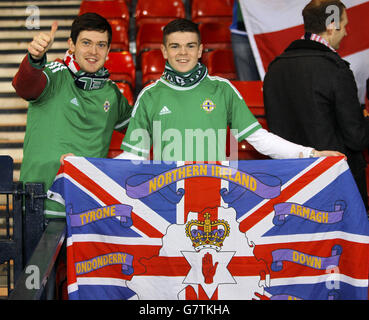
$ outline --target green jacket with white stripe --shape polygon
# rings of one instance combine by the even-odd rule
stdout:
[[[77,87],[71,74],[63,63],[52,62],[42,66],[33,65],[31,61],[24,61],[18,73],[27,72],[40,73],[40,77],[46,77],[47,81],[42,93],[36,98],[30,101],[28,109],[26,133],[24,142],[23,159],[21,167],[20,180],[24,182],[31,182],[44,183],[45,191],[50,187],[60,166],[60,156],[71,152],[77,156],[103,158],[107,156],[113,130],[123,128],[128,122],[132,109],[114,82],[108,80],[102,89],[86,91]],[[65,215],[64,208],[57,203],[47,199],[45,203],[46,216]]]

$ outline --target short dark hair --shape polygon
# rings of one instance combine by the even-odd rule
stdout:
[[[305,32],[309,32],[313,33],[318,34],[325,32],[327,28],[326,22],[332,13],[328,11],[328,13],[326,12],[328,6],[336,6],[339,10],[340,21],[342,19],[342,15],[346,7],[340,0],[311,0],[305,7],[302,12],[304,23]]]
[[[112,37],[112,29],[109,23],[105,18],[100,15],[96,13],[89,12],[83,14],[76,17],[72,24],[71,30],[71,34],[70,36],[74,44],[76,44],[77,39],[80,32],[85,30],[92,31],[108,32],[108,45],[112,44],[111,43]]]
[[[166,25],[163,30],[163,42],[165,46],[167,36],[172,33],[177,32],[193,32],[197,34],[198,36],[199,43],[201,43],[201,38],[199,29],[197,24],[190,20],[182,18],[177,19],[173,20]]]

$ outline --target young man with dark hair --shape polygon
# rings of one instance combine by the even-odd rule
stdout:
[[[80,32],[85,30],[90,31],[98,31],[103,32],[107,31],[108,39],[107,39],[109,47],[112,40],[112,28],[108,22],[105,18],[101,19],[102,17],[95,13],[86,13],[80,16],[79,16],[73,21],[71,31],[70,38],[73,43],[77,43],[77,39]]]
[[[362,152],[369,144],[369,119],[364,118],[362,108],[358,99],[357,86],[348,62],[342,59],[336,51],[345,35],[348,19],[345,7],[341,1],[335,0],[317,0],[309,2],[302,12],[304,20],[305,33],[301,39],[293,41],[285,51],[270,64],[264,80],[264,102],[268,124],[270,131],[284,138],[299,144],[313,145],[318,148],[338,150],[347,156],[348,164],[355,179],[365,205],[367,206],[367,193],[365,169],[366,165]]]
[[[57,22],[53,23],[50,33],[39,33],[28,46],[28,53],[21,63],[19,70],[14,79],[13,84],[19,96],[29,101],[23,159],[21,167],[20,180],[24,182],[43,182],[47,191],[54,179],[60,165],[59,159],[62,155],[70,152],[78,156],[95,157],[106,157],[110,143],[111,136],[114,129],[121,129],[128,123],[132,109],[114,82],[108,80],[109,74],[104,65],[109,52],[112,33],[111,27],[106,19],[94,13],[87,13],[76,18],[72,25],[70,39],[68,40],[69,48],[62,62],[53,62],[47,63],[46,53],[51,46],[57,29]],[[45,203],[45,212],[47,217],[65,215],[65,209],[56,202],[47,199]]]
[[[144,159],[149,156],[151,144],[153,144],[154,160],[175,161],[217,161],[225,160],[226,130],[229,125],[238,141],[245,139],[250,143],[260,152],[274,158],[293,158],[315,156],[343,155],[332,151],[317,151],[311,148],[291,143],[263,129],[247,107],[241,95],[228,80],[218,77],[209,76],[205,65],[199,63],[203,47],[200,40],[198,26],[194,23],[185,19],[178,19],[169,23],[163,30],[163,42],[161,46],[162,54],[166,60],[165,71],[159,80],[143,89],[139,95],[133,111],[131,121],[122,144],[123,153],[121,158]]]

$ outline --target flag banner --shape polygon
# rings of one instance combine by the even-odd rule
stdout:
[[[259,160],[209,163],[161,162],[135,162],[127,160],[67,157],[48,193],[48,198],[65,204],[67,225],[67,265],[68,293],[70,299],[209,300],[249,300],[254,299],[277,300],[289,299],[320,300],[349,299],[368,300],[369,248],[369,224],[364,205],[344,157],[274,160]]]
[[[255,58],[261,78],[263,79],[270,63],[274,58],[282,53],[289,45],[293,41],[301,38],[304,33],[302,10],[311,0],[296,0],[292,1],[280,0],[240,0],[240,6]],[[349,62],[357,83],[359,99],[363,105],[365,103],[366,81],[369,77],[369,20],[365,18],[369,15],[369,0],[342,0],[346,7],[349,22],[347,28],[347,35],[342,41],[338,52],[341,57]]]

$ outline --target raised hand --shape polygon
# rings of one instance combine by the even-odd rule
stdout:
[[[206,253],[202,259],[202,272],[205,280],[203,281],[207,284],[211,284],[213,282],[213,278],[215,274],[217,268],[218,262],[217,262],[213,265],[212,255],[210,253]]]
[[[42,58],[52,45],[58,26],[58,25],[57,21],[54,21],[51,27],[51,28],[50,32],[46,33],[41,33],[37,34],[29,44],[28,47],[28,51],[32,57],[33,59],[38,60],[42,59]]]

